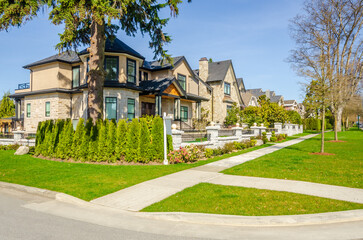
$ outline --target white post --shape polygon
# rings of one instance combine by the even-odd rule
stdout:
[[[164,111],[163,124],[163,128],[164,132],[163,130],[164,136],[164,159],[163,163],[164,165],[168,165],[167,152],[167,140],[166,125],[166,118],[165,120],[166,116],[166,114]]]

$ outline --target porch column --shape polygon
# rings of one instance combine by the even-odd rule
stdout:
[[[155,114],[161,116],[162,116],[162,108],[161,97],[160,95],[156,95],[155,98]]]

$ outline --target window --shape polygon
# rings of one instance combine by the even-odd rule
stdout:
[[[135,99],[130,99],[129,97],[127,104],[128,115],[127,115],[129,120],[133,120],[131,119],[135,118]]]
[[[115,97],[106,97],[105,100],[105,115],[106,119],[117,119],[117,98]]]
[[[50,102],[46,102],[45,105],[45,117],[50,117]]]
[[[178,81],[181,86],[183,89],[184,90],[186,90],[186,76],[184,75],[178,74],[177,77],[178,77]]]
[[[31,105],[29,102],[27,105],[27,118],[30,118],[31,114]]]
[[[230,95],[231,90],[231,86],[230,83],[224,83],[224,94],[229,95]]]
[[[148,73],[147,72],[143,72],[143,76],[144,80],[143,78],[144,81],[148,81]]]
[[[188,119],[188,107],[184,106],[182,106],[180,107],[181,111],[180,116],[182,121],[187,121]]]
[[[105,56],[104,64],[104,68],[106,72],[106,76],[105,80],[108,81],[118,81],[119,66],[118,61],[118,57],[110,56]]]
[[[143,72],[139,71],[139,82],[143,81],[142,80],[142,73]]]
[[[74,88],[79,87],[80,83],[80,68],[78,65],[77,67],[73,67],[72,70],[72,87]]]
[[[129,59],[127,59],[127,82],[134,83],[136,83],[136,61]]]

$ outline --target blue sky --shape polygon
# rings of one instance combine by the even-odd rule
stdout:
[[[290,64],[286,62],[290,50],[294,48],[294,41],[289,37],[288,21],[301,11],[303,0],[230,0],[226,1],[214,0],[193,0],[191,4],[183,3],[180,8],[180,15],[176,18],[172,18],[166,28],[166,32],[172,36],[173,42],[166,47],[173,56],[185,55],[193,69],[198,68],[198,60],[202,57],[211,58],[215,61],[232,59],[237,77],[243,77],[247,88],[260,88],[274,90],[278,94],[282,94],[285,99],[296,99],[302,102],[303,96],[299,82],[303,81],[291,68]],[[22,66],[49,56],[56,54],[55,46],[59,40],[58,33],[62,31],[62,26],[54,26],[49,22],[47,13],[42,14],[20,28],[13,28],[6,32],[0,32],[0,94],[9,90],[13,92],[18,83],[29,82],[29,71],[22,68]],[[148,47],[149,36],[142,37],[139,33],[135,38],[127,36],[120,31],[117,37],[145,56],[147,60],[152,60],[154,54]]]

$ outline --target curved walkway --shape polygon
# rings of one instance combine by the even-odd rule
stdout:
[[[175,173],[141,183],[119,191],[91,201],[93,203],[109,207],[125,210],[134,211],[138,211],[152,204],[160,201],[186,188],[191,187],[199,183],[204,182],[225,185],[230,185],[281,191],[291,192],[322,197],[353,202],[359,203],[363,203],[363,190],[359,189],[306,182],[298,181],[273,179],[250,177],[227,175],[219,173],[221,171],[254,159],[300,142],[317,135],[316,133],[299,138],[254,151],[211,163],[191,169]]]

